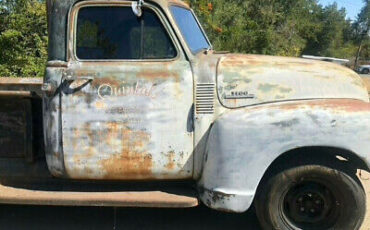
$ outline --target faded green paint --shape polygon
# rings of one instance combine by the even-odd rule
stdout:
[[[218,92],[222,105],[229,108],[236,108],[263,103],[290,100],[337,98],[349,98],[367,101],[368,99],[366,90],[360,77],[350,69],[335,64],[296,58],[278,57],[255,55],[240,55],[230,54],[223,56],[219,62],[217,74]],[[241,95],[235,97],[231,95]]]
[[[282,93],[289,93],[293,90],[290,88],[285,88],[281,86],[277,85],[270,84],[268,83],[263,83],[265,84],[261,84],[258,88],[260,90],[267,93],[273,91],[273,90],[277,90],[281,92]]]

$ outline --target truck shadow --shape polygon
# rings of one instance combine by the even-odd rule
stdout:
[[[64,229],[73,230],[104,230],[159,229],[163,230],[170,229],[182,230],[197,229],[233,229],[256,230],[260,229],[255,215],[253,211],[242,214],[236,214],[222,213],[211,210],[203,206],[191,209],[148,209],[126,208],[117,208],[115,213],[114,208],[86,207],[70,207],[22,206],[4,205],[0,207],[0,223],[1,229],[14,230],[44,230]]]

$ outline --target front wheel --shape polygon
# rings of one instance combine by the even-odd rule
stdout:
[[[360,228],[364,218],[366,210],[366,196],[363,187],[351,177],[343,172],[322,166],[311,165],[307,166],[302,166],[286,170],[271,177],[260,188],[256,196],[255,204],[258,217],[262,225],[263,229],[295,230],[304,229],[314,229],[321,230],[325,229],[348,230],[348,229],[355,230]]]
[[[365,69],[362,70],[362,74],[369,74],[370,70],[365,68]]]

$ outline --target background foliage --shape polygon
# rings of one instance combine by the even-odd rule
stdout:
[[[45,62],[47,57],[47,36],[46,13],[46,6],[42,1],[30,0],[0,0],[0,76],[7,76],[11,77],[22,76],[37,76],[39,77],[43,75]]]
[[[354,60],[358,50],[361,46],[360,60],[370,60],[370,41],[369,36],[370,14],[368,0],[364,0],[365,6],[355,21],[346,20],[346,14],[344,9],[340,9],[334,4],[324,7],[318,4],[317,0],[186,0],[198,15],[216,50],[226,50],[234,52],[290,56],[301,56],[302,54],[346,58]],[[41,77],[44,72],[44,67],[47,55],[47,34],[45,0],[0,0],[0,76],[36,76]]]
[[[356,55],[361,40],[363,40],[362,59],[369,59],[369,5],[368,0],[364,0],[365,5],[355,22],[347,21],[345,9],[338,9],[337,3],[324,7],[315,0],[188,0],[189,4],[193,7],[203,23],[216,49],[227,50],[235,52],[241,52],[288,56],[299,56],[303,54],[353,59]]]

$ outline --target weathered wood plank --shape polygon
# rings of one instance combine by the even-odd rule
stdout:
[[[18,95],[27,94],[28,91],[31,96],[33,92],[34,93],[38,95],[42,95],[41,88],[43,83],[43,79],[41,78],[14,78],[0,77],[0,96],[11,96]]]

